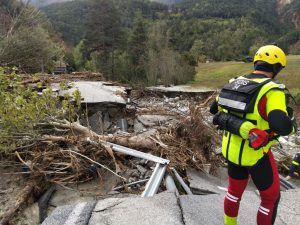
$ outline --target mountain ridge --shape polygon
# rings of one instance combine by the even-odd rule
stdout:
[[[168,5],[171,5],[183,2],[185,0],[151,0],[149,1],[157,2]]]
[[[40,8],[41,7],[47,6],[55,3],[59,3],[69,1],[74,1],[72,0],[30,0],[30,4],[34,5],[35,6]]]

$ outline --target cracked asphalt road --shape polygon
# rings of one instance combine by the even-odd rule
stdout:
[[[130,197],[124,198],[109,198],[97,202],[81,203],[57,208],[44,222],[43,225],[56,225],[60,224],[67,225],[203,225],[218,225],[223,224],[223,199],[225,194],[195,195],[187,195],[176,197],[174,193],[163,192],[151,198]],[[300,224],[300,204],[299,200],[300,194],[300,189],[282,193],[281,205],[279,203],[278,216],[275,225],[284,225],[282,224],[296,225]],[[260,203],[259,197],[252,191],[246,191],[241,202],[239,224],[248,225],[256,224],[256,213]]]

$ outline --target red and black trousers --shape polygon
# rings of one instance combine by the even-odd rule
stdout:
[[[276,217],[277,209],[280,198],[280,187],[279,176],[275,160],[273,155],[271,151],[267,152],[263,158],[258,161],[254,166],[250,167],[244,167],[236,165],[228,161],[228,169],[229,181],[228,192],[225,198],[224,203],[224,211],[227,216],[232,217],[237,217],[240,203],[243,193],[248,183],[250,175],[255,185],[259,191],[261,199],[261,204],[259,207],[257,215],[257,225],[269,225],[274,224]]]

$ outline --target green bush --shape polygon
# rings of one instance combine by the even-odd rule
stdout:
[[[70,104],[72,97],[70,96],[65,96],[65,100],[61,102],[58,97],[54,97],[50,87],[44,90],[41,94],[33,90],[31,86],[25,86],[22,82],[22,77],[14,72],[9,73],[5,69],[0,67],[0,146],[0,153],[8,153],[15,150],[17,147],[29,145],[40,139],[45,132],[42,127],[50,123],[50,122],[67,119],[71,121],[75,114],[75,105]],[[80,93],[73,93],[76,105],[80,105]],[[37,83],[38,87],[42,85],[41,83]]]

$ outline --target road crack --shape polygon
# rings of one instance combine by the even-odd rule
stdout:
[[[181,221],[183,225],[187,225],[186,224],[185,220],[182,206],[180,200],[179,195],[177,198],[177,202],[180,209],[181,215]]]
[[[123,203],[123,201],[121,201],[114,203],[114,204],[107,207],[103,209],[99,210],[94,210],[95,213],[107,211],[108,210],[115,207],[116,206],[121,205],[119,204]]]

